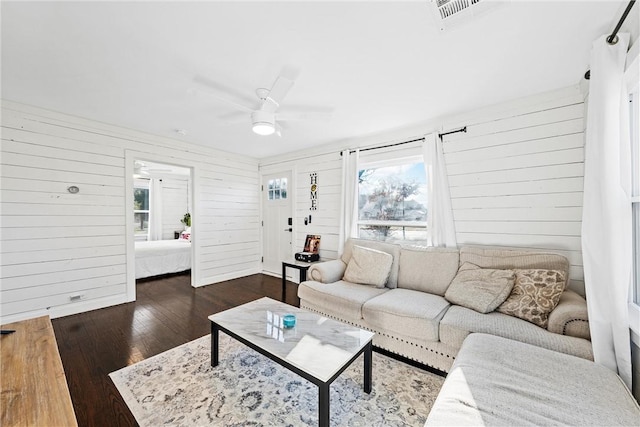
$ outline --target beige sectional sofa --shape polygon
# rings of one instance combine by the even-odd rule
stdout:
[[[562,425],[587,426],[640,426],[640,407],[620,378],[611,370],[588,360],[493,335],[474,333],[466,339],[428,416],[425,426],[539,426]]]
[[[566,258],[559,254],[474,247],[464,247],[457,249],[406,247],[394,244],[350,238],[340,259],[315,264],[309,268],[308,276],[311,280],[301,283],[298,289],[301,307],[375,332],[374,345],[448,373],[465,337],[475,332],[495,335],[590,360],[593,358],[589,334],[586,301],[581,296],[569,289],[564,290],[557,305],[550,314],[546,328],[514,316],[495,311],[482,313],[466,307],[450,303],[445,296],[452,298],[447,292],[462,266],[472,265],[485,269],[545,269],[563,272],[568,283],[569,264]],[[371,266],[350,264],[354,250],[359,251],[368,248],[391,255],[389,271],[383,287],[369,286],[344,280],[345,273],[351,279],[374,274],[388,258]]]

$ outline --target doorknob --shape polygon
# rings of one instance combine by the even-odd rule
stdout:
[[[287,231],[292,232],[292,228],[291,227],[289,228],[285,228],[284,231]]]

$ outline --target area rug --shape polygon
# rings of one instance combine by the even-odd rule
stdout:
[[[220,337],[220,363],[215,369],[210,366],[211,351],[209,335],[170,350],[110,374],[111,378],[138,422],[142,426],[180,425],[189,426],[211,425],[232,426],[318,426],[318,390],[316,386],[222,333]],[[330,397],[330,421],[332,426],[422,426],[444,381],[442,377],[374,352],[373,357],[373,389],[370,395],[363,392],[363,358],[362,354],[331,386]]]

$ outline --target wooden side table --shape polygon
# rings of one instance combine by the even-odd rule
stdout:
[[[286,271],[287,267],[299,270],[300,274],[300,282],[305,281],[307,276],[307,272],[310,266],[316,263],[326,261],[322,259],[312,262],[305,262],[292,259],[290,260],[282,261],[282,302],[286,302]]]

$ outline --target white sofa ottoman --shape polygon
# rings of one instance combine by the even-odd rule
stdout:
[[[427,419],[426,426],[473,426],[486,425],[509,426],[538,425],[611,426],[640,426],[640,407],[620,378],[612,371],[591,361],[528,344],[492,335],[475,333],[466,338]]]

